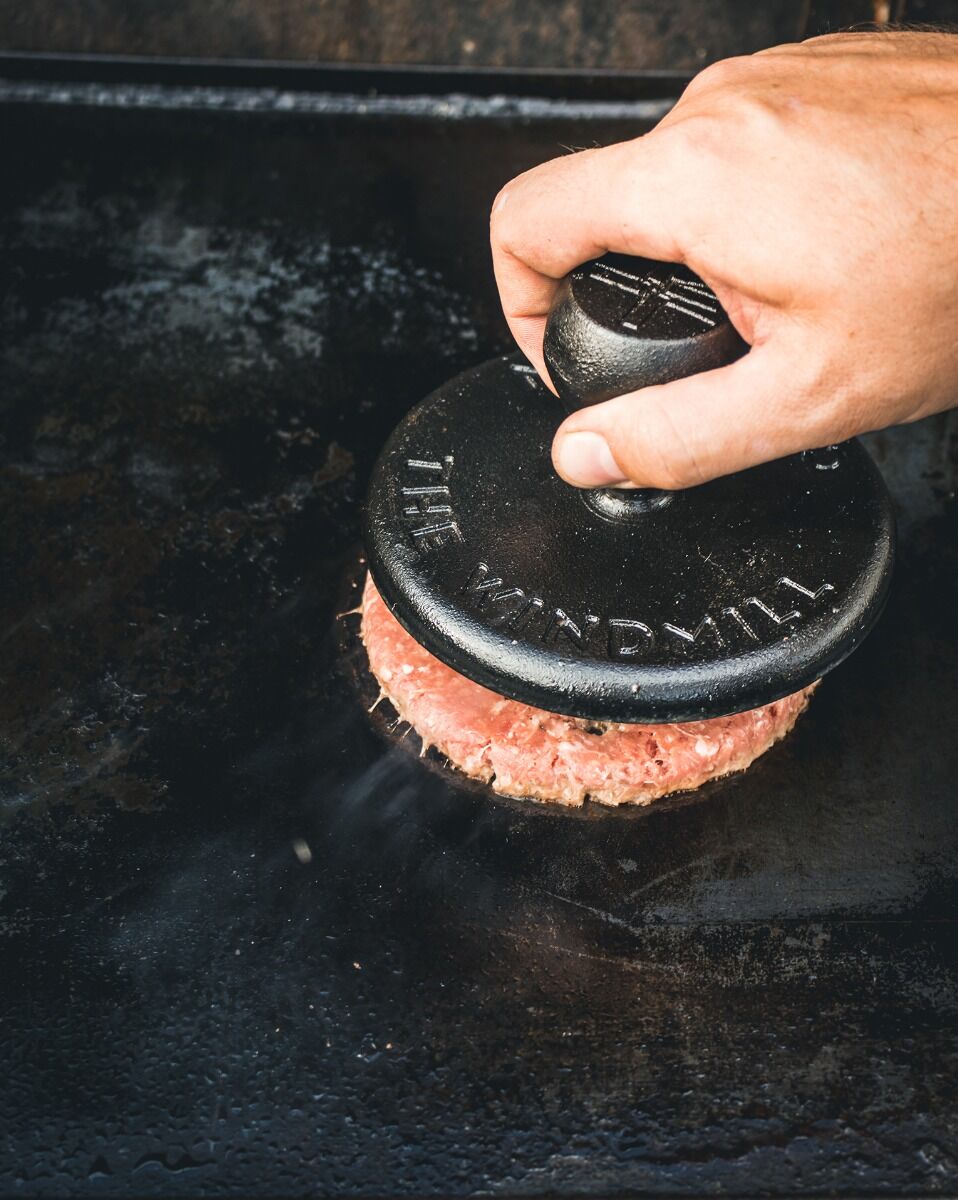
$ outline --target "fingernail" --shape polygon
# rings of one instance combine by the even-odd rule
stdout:
[[[556,465],[561,475],[570,482],[580,487],[596,487],[624,483],[626,478],[614,459],[608,443],[601,435],[591,432],[576,432],[563,435],[558,439],[555,450]]]

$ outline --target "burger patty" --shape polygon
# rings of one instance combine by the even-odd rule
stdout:
[[[457,673],[416,642],[389,611],[369,575],[363,594],[362,636],[372,672],[400,717],[412,724],[426,748],[433,745],[466,775],[490,784],[497,793],[578,807],[588,798],[603,805],[646,804],[671,793],[693,789],[711,779],[744,769],[788,733],[805,707],[815,684],[787,697],[753,710],[720,718],[671,724],[649,725],[589,722],[554,714],[503,697]]]

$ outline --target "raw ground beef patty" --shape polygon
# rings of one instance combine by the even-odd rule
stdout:
[[[465,774],[490,784],[498,793],[579,807],[587,797],[603,805],[644,804],[674,792],[696,788],[708,780],[746,768],[790,730],[805,707],[815,685],[766,706],[726,717],[675,724],[648,725],[586,722],[546,712],[503,697],[455,672],[418,644],[389,611],[369,575],[363,594],[362,636],[372,672],[397,713],[419,733],[425,747],[434,746]]]

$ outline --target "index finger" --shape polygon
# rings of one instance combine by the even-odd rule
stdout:
[[[546,318],[559,281],[578,264],[610,251],[646,256],[665,261],[683,261],[683,238],[678,231],[676,193],[680,191],[666,132],[657,130],[633,141],[576,153],[544,163],[511,181],[498,195],[491,212],[491,241],[494,271],[506,320],[519,346],[544,378],[548,379],[542,356],[542,342]]]

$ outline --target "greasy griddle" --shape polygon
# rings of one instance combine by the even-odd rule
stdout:
[[[948,416],[868,439],[899,507],[901,557],[886,614],[864,648],[826,680],[794,735],[744,775],[637,814],[565,814],[495,798],[430,761],[372,700],[349,609],[361,570],[357,510],[376,452],[405,409],[452,374],[509,347],[487,266],[486,215],[495,190],[513,174],[572,145],[610,142],[644,129],[662,108],[648,79],[636,110],[548,98],[503,102],[475,95],[392,98],[335,94],[256,89],[257,74],[143,80],[72,84],[62,63],[6,86],[0,256],[5,274],[0,435],[2,829],[0,838],[0,1193],[86,1195],[623,1192],[762,1194],[946,1192],[958,1189],[958,991],[955,928],[958,868],[958,527],[956,421]]]

